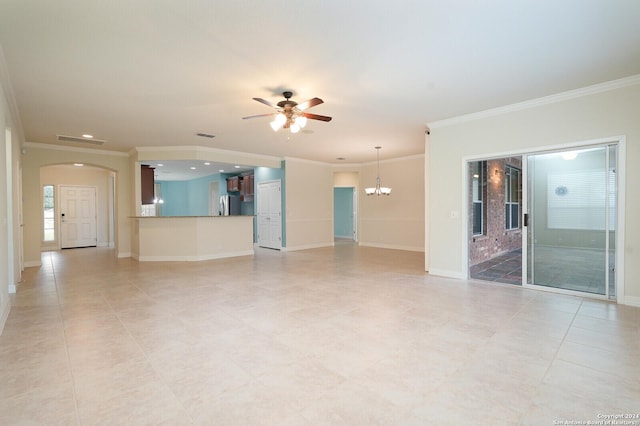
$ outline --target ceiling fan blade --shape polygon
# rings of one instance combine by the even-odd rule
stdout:
[[[299,115],[309,118],[307,119],[311,119],[318,120],[328,122],[332,120],[332,117],[325,116],[321,115],[306,113],[303,112]]]
[[[277,115],[277,113],[268,113],[266,114],[262,114],[250,116],[244,117],[241,118],[243,119],[250,119],[254,118],[265,117]]]
[[[264,104],[270,107],[275,108],[276,108],[276,105],[264,99],[260,98],[252,98],[252,99]]]
[[[316,98],[313,98],[298,104],[297,107],[300,111],[302,111],[309,108],[323,103],[323,100],[319,98],[315,97]]]

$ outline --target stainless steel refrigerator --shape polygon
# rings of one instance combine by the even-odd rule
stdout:
[[[241,201],[240,196],[230,195],[224,195],[220,197],[220,214],[224,216],[235,215],[241,215]]]

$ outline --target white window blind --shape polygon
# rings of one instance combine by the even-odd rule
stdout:
[[[607,203],[607,184],[609,187],[609,198],[608,203],[610,218],[609,228],[615,231],[615,203],[616,175],[611,170],[605,180],[605,170],[587,170],[581,171],[558,173],[550,173],[547,178],[547,208],[548,212],[547,221],[548,229],[604,230],[606,225]]]

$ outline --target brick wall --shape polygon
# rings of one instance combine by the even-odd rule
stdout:
[[[472,226],[473,212],[469,207],[469,227],[468,231],[469,239],[469,266],[474,265],[510,251],[521,248],[522,242],[522,224],[520,219],[520,229],[506,230],[505,219],[505,169],[507,165],[522,170],[522,161],[521,157],[506,158],[487,160],[486,165],[483,191],[484,199],[484,224],[483,235],[473,236]],[[468,205],[472,206],[472,179],[469,178],[469,194]],[[522,197],[520,197],[520,217],[522,216]],[[522,193],[521,184],[518,191]]]

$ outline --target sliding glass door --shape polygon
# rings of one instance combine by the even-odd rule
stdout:
[[[607,145],[574,150],[531,155],[526,156],[527,179],[525,215],[526,235],[526,285],[551,287],[563,290],[595,294],[613,298],[615,294],[615,284],[614,280],[617,191],[616,167],[617,161],[617,145]]]

